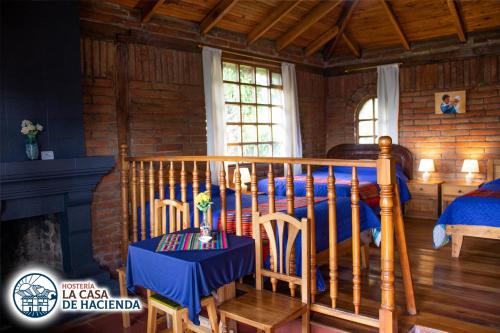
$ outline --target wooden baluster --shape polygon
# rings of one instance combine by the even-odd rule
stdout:
[[[221,162],[221,166],[219,175],[220,201],[221,199],[220,206],[220,219],[219,217],[220,222],[219,229],[222,230],[227,230],[226,227],[227,216],[226,203],[226,175],[224,162]]]
[[[258,181],[256,167],[256,163],[252,163],[251,180],[251,185],[252,205],[252,212],[258,212]],[[254,237],[256,236],[255,234]]]
[[[377,181],[380,188],[381,228],[381,307],[379,310],[379,332],[397,332],[397,316],[395,311],[394,278],[394,232],[393,209],[393,199],[392,170],[393,165],[391,155],[392,138],[385,136],[379,139],[379,146],[381,151],[377,163]]]
[[[158,176],[159,198],[161,200],[165,199],[165,193],[164,178],[163,167],[163,163],[161,160],[159,163]],[[166,207],[162,207],[161,212],[161,216],[156,220],[159,221],[157,228],[158,228],[159,233],[158,235],[164,234],[165,226],[161,225],[163,224],[165,220],[164,216],[165,216]],[[158,214],[158,211],[155,212]]]
[[[212,186],[211,181],[211,176],[210,163],[211,162],[207,161],[206,166],[206,191],[211,199],[212,197],[211,190]],[[212,229],[213,224],[212,217],[212,208],[211,205],[207,212],[207,223],[210,229]]]
[[[275,187],[274,176],[273,165],[269,163],[267,178],[268,176],[268,213],[270,214],[275,212]],[[272,253],[270,253],[270,267],[271,271],[276,271],[276,267],[274,267],[274,262],[279,262],[274,258]],[[270,278],[271,283],[273,292],[276,292],[278,280],[275,278]]]
[[[142,160],[140,163],[139,175],[140,193],[140,200],[141,222],[141,240],[147,239],[146,238],[146,213],[145,186],[145,176],[144,163]]]
[[[187,196],[186,189],[187,185],[186,182],[186,178],[185,161],[181,161],[180,183],[181,197],[182,204],[183,203],[187,202]],[[185,229],[191,227],[187,225],[188,220],[184,219],[182,221],[182,229]]]
[[[316,232],[315,225],[314,202],[314,180],[311,169],[311,165],[307,165],[306,188],[307,211],[307,215],[310,222],[311,244],[311,258],[310,262],[311,286],[311,302],[314,303],[315,301],[316,287]]]
[[[242,195],[241,176],[239,165],[237,162],[234,174],[235,194],[236,226],[236,235],[241,236],[242,234],[242,204],[241,199]]]
[[[193,181],[192,187],[193,195],[193,201],[194,203],[194,198],[198,195],[199,191],[199,177],[198,172],[197,163],[198,162],[194,161],[193,168],[192,177],[193,177],[192,181]],[[194,227],[198,229],[200,225],[199,216],[199,211],[194,205],[193,207]]]
[[[131,183],[132,183],[131,187],[132,215],[132,220],[133,226],[132,231],[133,233],[132,238],[134,242],[138,242],[138,237],[137,204],[137,178],[136,161],[132,162],[131,177]]]
[[[128,148],[126,144],[122,144],[120,147],[120,163],[121,189],[120,196],[122,208],[122,235],[121,250],[122,262],[125,263],[127,258],[128,247],[129,241],[129,199],[128,192],[129,167],[129,163],[130,162],[126,161],[127,155],[127,148]]]
[[[149,166],[149,200],[150,206],[149,204],[150,219],[149,217],[150,225],[150,238],[156,237],[159,233],[157,227],[154,222],[155,221],[154,217],[156,213],[154,207],[154,199],[155,201],[154,194],[155,183],[154,174],[154,166],[153,161],[150,161]]]
[[[171,160],[170,164],[169,173],[169,190],[170,194],[169,196],[171,200],[175,200],[175,177],[174,164]],[[171,233],[175,231],[176,227],[175,215],[174,214],[175,212],[173,206],[169,206],[169,232]]]
[[[361,298],[361,262],[360,231],[359,201],[360,200],[359,193],[359,183],[357,173],[357,168],[353,166],[352,170],[351,193],[352,224],[352,252],[353,274],[353,302],[356,314],[359,314]]]
[[[338,259],[337,236],[336,206],[335,178],[332,165],[328,169],[329,172],[327,182],[328,194],[329,228],[329,252],[330,284],[330,296],[332,304],[332,308],[336,308],[336,303],[338,295]]]
[[[294,193],[293,170],[293,165],[287,162],[286,167],[287,171],[286,180],[286,191],[287,209],[287,213],[292,216],[294,216]],[[290,258],[289,259],[290,265],[289,269],[290,275],[294,276],[296,275],[295,254],[295,244],[287,244],[287,246],[291,246]],[[296,285],[290,281],[289,285],[291,296],[295,298],[296,289]]]

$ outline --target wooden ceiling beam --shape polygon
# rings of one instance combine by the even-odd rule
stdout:
[[[341,0],[335,1],[326,1],[322,2],[311,10],[302,20],[277,40],[276,46],[278,50],[281,50],[290,44],[304,32],[317,22],[341,3]]]
[[[217,4],[207,15],[200,23],[200,32],[204,35],[208,33],[211,29],[215,27],[218,22],[226,15],[237,2],[239,0],[220,0]]]
[[[357,43],[344,32],[342,35],[342,37],[344,41],[347,45],[350,50],[357,58],[361,57],[361,51]]]
[[[299,4],[301,0],[295,1],[284,1],[276,8],[250,32],[247,36],[247,42],[249,45],[254,43],[261,37],[270,29],[280,20]]]
[[[340,39],[343,35],[351,17],[354,10],[359,0],[355,0],[348,5],[346,5],[339,19],[339,30],[336,36],[329,44],[325,49],[324,55],[324,59],[327,60],[331,58],[336,47]]]
[[[456,27],[458,36],[460,41],[462,42],[466,42],[466,36],[464,27],[458,8],[457,3],[453,0],[447,0],[447,4]]]
[[[167,1],[165,0],[155,0],[153,1],[148,1],[142,10],[141,21],[142,23],[146,23],[150,21],[150,20],[158,9]]]
[[[331,40],[337,35],[339,30],[338,26],[334,26],[312,42],[306,47],[304,52],[306,56],[310,56],[317,52],[317,51]]]
[[[399,22],[396,17],[394,12],[387,1],[388,0],[380,0],[380,4],[381,3],[396,31],[403,45],[403,46],[406,50],[410,50],[410,45],[404,32]]]

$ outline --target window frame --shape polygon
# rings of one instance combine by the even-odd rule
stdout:
[[[377,144],[377,139],[380,135],[377,133],[376,122],[380,119],[376,115],[375,110],[375,106],[377,102],[377,96],[371,96],[364,98],[362,102],[358,104],[355,114],[355,140],[357,144],[360,144],[360,139],[365,138],[369,138],[373,139],[373,144]],[[366,122],[371,121],[373,130],[373,135],[360,135],[359,130],[359,125],[361,121]],[[360,120],[359,117],[360,113],[365,105],[365,104],[372,100],[372,118],[368,119],[364,119]]]
[[[225,105],[234,105],[239,107],[240,117],[240,122],[228,122],[224,121],[224,126],[239,126],[240,130],[240,142],[225,143],[225,147],[239,146],[242,157],[246,156],[250,157],[255,156],[259,156],[259,144],[266,144],[271,146],[271,155],[268,157],[274,157],[278,155],[275,151],[274,145],[281,142],[274,140],[274,134],[273,127],[281,124],[273,121],[273,107],[284,108],[284,95],[282,105],[272,104],[272,89],[279,89],[283,94],[283,87],[281,67],[269,64],[224,57],[223,55],[221,63],[223,73],[224,70],[224,63],[236,64],[237,68],[238,82],[223,79],[223,87],[225,83],[238,85],[239,93],[239,102],[229,102],[224,100]],[[241,102],[242,85],[251,86],[255,89],[255,103]],[[242,83],[240,76],[240,65],[253,67],[253,83]],[[256,141],[247,142],[243,142],[243,125],[256,126]],[[243,106],[251,106],[255,107],[255,122],[243,122]],[[265,104],[257,102],[257,87],[269,88],[269,102]],[[256,75],[256,68],[266,68],[268,77],[268,85],[257,84]],[[271,141],[259,141],[259,126],[270,126]],[[269,122],[259,122],[258,115],[258,107],[269,107]],[[257,146],[256,155],[244,155],[244,146],[253,146]],[[277,85],[273,84],[272,79],[273,72],[281,76],[281,85]]]

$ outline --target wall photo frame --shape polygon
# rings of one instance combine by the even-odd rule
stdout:
[[[460,91],[453,91],[435,92],[435,114],[457,114],[466,113],[466,90]]]

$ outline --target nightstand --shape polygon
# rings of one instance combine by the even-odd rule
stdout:
[[[441,185],[444,181],[430,180],[425,182],[421,180],[411,180],[408,185],[411,195],[411,199],[405,205],[405,217],[413,218],[436,219],[438,218],[440,210],[441,198]]]
[[[456,198],[474,190],[478,188],[483,182],[473,182],[470,184],[466,184],[466,182],[457,180],[458,181],[446,181],[442,186],[441,210],[441,214],[445,210],[448,205]]]

